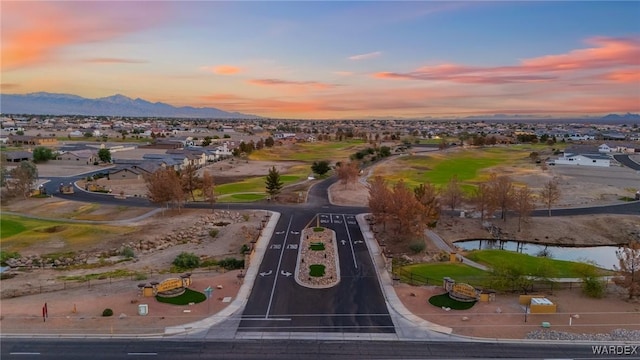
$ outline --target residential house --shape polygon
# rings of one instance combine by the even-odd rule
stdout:
[[[564,156],[559,158],[554,161],[555,164],[562,165],[581,165],[586,166],[609,167],[610,165],[610,160],[609,156],[602,154],[593,153],[587,154],[574,154],[565,152]]]
[[[83,150],[70,151],[59,153],[55,161],[62,163],[73,164],[78,164],[91,165],[100,161],[96,150],[91,149],[87,149]]]
[[[8,136],[8,140],[7,142],[13,145],[25,145],[48,146],[54,146],[58,144],[57,138],[53,137],[30,136],[28,135],[14,135],[12,134]]]
[[[5,151],[7,152],[3,152],[3,157],[7,162],[18,163],[22,161],[29,161],[33,160],[33,156],[32,152],[26,151]]]
[[[609,145],[605,144],[601,144],[598,148],[598,152],[601,153],[609,153],[613,151],[613,150]]]

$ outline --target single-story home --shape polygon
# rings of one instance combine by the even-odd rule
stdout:
[[[33,155],[31,152],[25,151],[7,151],[3,153],[5,158],[7,162],[18,163],[22,161],[29,161],[33,160]]]
[[[607,155],[599,154],[575,154],[565,153],[564,156],[559,158],[554,161],[555,164],[562,165],[580,165],[587,166],[610,167],[610,159]]]

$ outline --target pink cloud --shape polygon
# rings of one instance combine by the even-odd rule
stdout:
[[[620,77],[628,72],[615,69],[622,67],[637,66],[640,58],[640,38],[608,38],[598,37],[587,41],[594,46],[590,48],[574,50],[565,54],[545,56],[524,60],[518,65],[512,66],[482,67],[464,66],[453,64],[442,64],[434,66],[425,66],[411,72],[380,72],[372,74],[373,78],[382,79],[419,80],[426,81],[447,81],[461,83],[491,84],[523,83],[556,81],[566,74],[572,73],[577,71],[610,70],[612,74],[618,74],[617,78],[615,76],[608,79],[614,81],[621,81],[634,78],[632,75]]]
[[[131,59],[117,58],[89,58],[91,59],[86,59],[82,61],[87,63],[104,64],[120,64],[118,63],[127,64],[131,64],[148,63],[148,61],[144,60]]]
[[[610,81],[620,83],[640,83],[640,68],[632,68],[628,70],[619,70],[606,73],[601,76],[601,78]]]
[[[160,2],[149,3],[135,2],[122,2],[115,6],[107,2],[29,2],[10,1],[2,3],[3,18],[2,41],[2,70],[17,68],[52,61],[60,50],[67,46],[84,43],[105,41],[154,26],[165,20],[170,13],[166,9],[171,4]]]
[[[640,38],[616,38],[596,37],[587,40],[587,43],[594,46],[590,48],[574,50],[565,54],[544,56],[522,61],[522,67],[527,68],[544,71],[559,71],[585,69],[593,69],[623,65],[637,65],[640,58]]]
[[[325,83],[313,81],[293,81],[277,79],[253,79],[248,81],[250,84],[260,86],[277,86],[284,87],[289,89],[304,90],[323,90],[335,87],[336,85]]]

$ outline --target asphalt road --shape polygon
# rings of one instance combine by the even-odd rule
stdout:
[[[238,331],[321,332],[342,332],[391,333],[395,332],[367,247],[354,215],[335,213],[323,213],[317,214],[312,210],[303,210],[281,216],[259,269],[259,273],[243,313]],[[297,284],[294,278],[301,230],[311,225],[322,225],[336,231],[341,277],[340,282],[334,287],[323,289],[312,289]]]
[[[135,358],[172,360],[179,359],[310,359],[485,359],[589,359],[640,359],[638,344],[628,345],[602,344],[549,343],[447,342],[361,341],[283,340],[188,341],[156,340],[132,339],[24,339],[4,338],[0,352],[0,359],[43,359],[86,360],[137,359]],[[597,354],[593,347],[599,345],[612,345],[608,354]]]
[[[637,163],[630,159],[628,155],[613,155],[614,159],[624,165],[634,170],[639,171],[640,171],[640,164]]]

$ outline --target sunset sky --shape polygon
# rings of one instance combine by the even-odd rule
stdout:
[[[2,1],[0,5],[1,21],[1,91],[5,94],[21,94],[42,91],[73,94],[94,99],[117,94],[180,106],[212,107],[267,117],[294,118],[427,117],[511,114],[563,116],[640,112],[640,1],[549,1],[435,2],[335,1],[243,2],[206,1],[188,2],[150,1]]]

